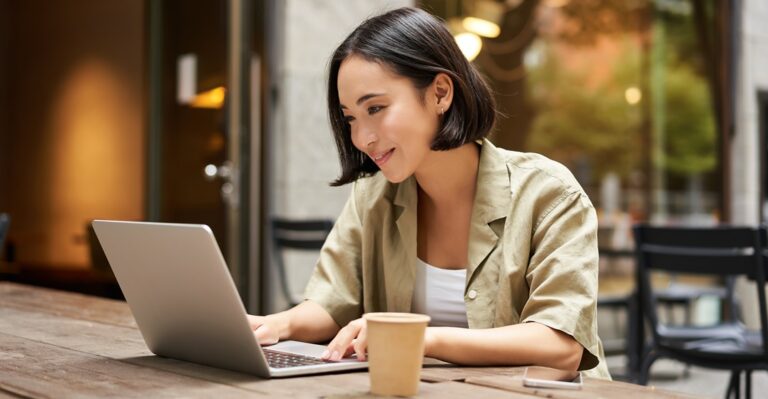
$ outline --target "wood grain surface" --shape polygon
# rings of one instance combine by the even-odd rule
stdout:
[[[253,376],[181,361],[155,356],[146,347],[128,306],[124,302],[0,281],[0,398],[91,398],[112,396],[123,397],[253,398],[274,397],[317,398],[347,398],[370,397],[368,373],[363,371],[278,379],[262,379]],[[586,379],[582,391],[546,390],[523,387],[521,381],[522,367],[459,367],[427,358],[423,367],[418,398],[532,398],[543,397],[557,399],[604,398],[686,398],[690,396],[625,383]]]

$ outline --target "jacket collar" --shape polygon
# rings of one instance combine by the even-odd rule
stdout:
[[[487,140],[482,140],[478,170],[476,191],[471,219],[468,250],[467,283],[471,282],[475,271],[496,246],[503,231],[503,222],[510,208],[511,199],[510,184],[510,173],[500,150]],[[412,176],[398,184],[394,199],[396,223],[401,241],[398,247],[402,249],[402,257],[398,257],[405,267],[390,267],[385,270],[385,275],[392,273],[406,273],[406,275],[391,276],[387,281],[394,281],[403,279],[411,284],[415,283],[415,264],[417,253],[417,185],[415,177]],[[409,311],[412,298],[412,287],[391,287],[387,286],[387,301],[391,311]]]
[[[483,140],[477,179],[477,183],[470,228],[467,274],[467,283],[471,282],[475,271],[482,263],[496,246],[503,231],[503,223],[496,223],[504,220],[509,211],[511,202],[510,181],[510,173],[500,150],[487,140]]]

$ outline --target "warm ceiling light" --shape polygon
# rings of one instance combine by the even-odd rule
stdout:
[[[190,105],[191,107],[198,108],[219,109],[223,107],[225,96],[225,88],[220,86],[210,90],[203,92],[197,94],[191,102]]]
[[[571,0],[545,0],[544,3],[547,6],[551,8],[558,8],[563,7],[569,4]]]
[[[500,32],[500,27],[495,23],[484,19],[473,17],[467,17],[463,19],[462,24],[466,30],[481,36],[491,38],[495,38],[499,36]]]
[[[506,11],[506,6],[502,3],[490,0],[476,0],[473,5],[471,14],[462,20],[463,28],[468,31],[484,37],[493,38],[498,37],[500,33],[500,25]]]
[[[458,46],[469,62],[473,61],[478,55],[482,48],[482,42],[481,38],[477,35],[473,33],[469,32],[463,32],[465,33],[460,33],[454,36]]]
[[[632,86],[634,87],[630,87],[625,90],[625,98],[627,102],[631,105],[635,105],[639,103],[641,101],[642,97],[642,93],[639,88]]]

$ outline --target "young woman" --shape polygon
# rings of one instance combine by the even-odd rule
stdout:
[[[306,301],[289,310],[264,317],[249,317],[260,343],[271,344],[286,338],[318,343],[331,340],[324,357],[333,361],[355,353],[360,360],[366,359],[366,331],[362,313],[384,311],[425,313],[433,318],[425,338],[425,355],[463,365],[542,365],[556,368],[587,370],[586,375],[609,378],[596,325],[597,265],[596,214],[587,196],[567,168],[540,155],[499,150],[484,138],[494,125],[496,110],[490,89],[465,58],[440,20],[419,9],[403,8],[366,20],[334,52],[330,65],[328,88],[329,112],[343,171],[334,185],[353,183],[353,190],[321,252],[320,258],[305,292]]]

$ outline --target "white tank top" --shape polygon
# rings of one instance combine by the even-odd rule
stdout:
[[[466,269],[450,270],[432,266],[417,258],[416,284],[412,304],[412,312],[431,316],[430,326],[442,326],[467,328],[468,324],[464,299],[464,293],[466,281]]]

